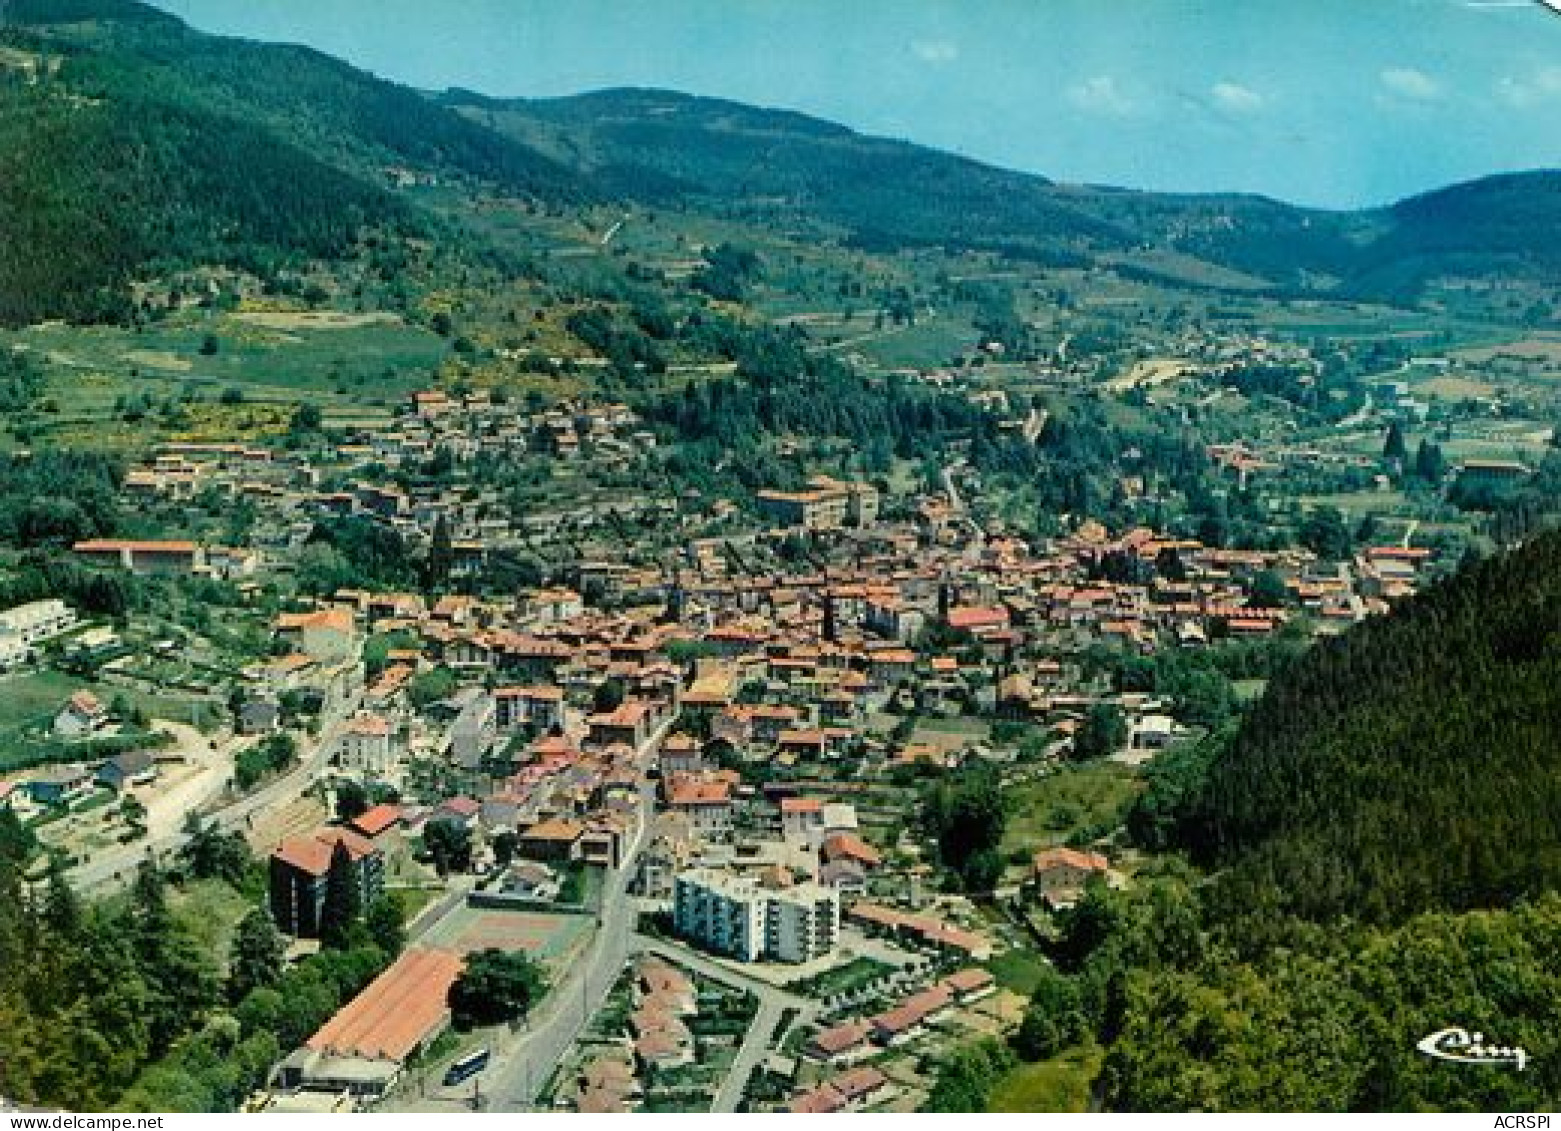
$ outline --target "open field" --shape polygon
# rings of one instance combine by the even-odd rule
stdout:
[[[1097,763],[1075,768],[1067,768],[1015,786],[1011,791],[1012,807],[1001,848],[1004,853],[1025,853],[1064,842],[1074,833],[1116,818],[1142,787],[1134,771],[1112,763]]]
[[[1069,1050],[1061,1056],[1032,1064],[1021,1064],[1003,1077],[990,1094],[988,1105],[990,1111],[1019,1113],[1060,1112],[1080,1113],[1089,1110],[1090,1084],[1098,1073],[1103,1056],[1102,1050],[1093,1044]]]
[[[119,694],[133,707],[138,707],[150,716],[186,721],[190,718],[190,701],[83,679],[51,670],[0,676],[0,772],[26,765],[51,744],[49,733],[52,721],[70,694],[81,689],[91,690],[106,706]]]

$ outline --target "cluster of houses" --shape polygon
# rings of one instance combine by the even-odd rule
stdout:
[[[576,1111],[588,1113],[621,1113],[633,1110],[644,1097],[647,1074],[674,1070],[697,1062],[699,1045],[689,1023],[701,1012],[698,987],[689,973],[657,956],[648,954],[635,958],[628,977],[630,1010],[627,1019],[627,1034],[622,1040],[593,1044],[560,1098]]]
[[[998,986],[990,972],[980,967],[966,967],[909,994],[871,1016],[845,1018],[816,1031],[802,1048],[805,1059],[835,1071],[831,1077],[791,1097],[786,1109],[794,1113],[829,1113],[860,1110],[889,1098],[895,1087],[879,1066],[861,1063],[889,1051],[912,1045],[957,1011],[995,995]]]

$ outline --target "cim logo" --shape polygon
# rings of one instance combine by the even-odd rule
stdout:
[[[1528,1056],[1524,1048],[1487,1044],[1482,1033],[1476,1032],[1472,1034],[1461,1028],[1448,1028],[1428,1035],[1416,1044],[1417,1049],[1424,1054],[1435,1059],[1467,1065],[1512,1065],[1520,1072],[1527,1066]]]

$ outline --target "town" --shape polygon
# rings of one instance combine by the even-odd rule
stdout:
[[[486,459],[539,449],[554,459],[623,468],[656,437],[627,406],[584,402],[537,412],[475,395],[413,394],[392,426],[330,449],[290,452],[233,444],[167,444],[125,477],[123,492],[144,505],[180,505],[213,492],[246,509],[246,543],[93,538],[72,549],[94,571],[222,583],[239,603],[231,622],[138,648],[154,625],[86,615],[54,597],[0,616],[0,650],[8,666],[62,692],[48,726],[49,762],[7,775],[0,796],[90,891],[129,883],[142,860],[174,857],[216,830],[238,833],[267,866],[267,908],[293,962],[319,950],[343,874],[361,910],[393,893],[407,918],[405,951],[286,1058],[252,1102],[279,1111],[548,1107],[578,1110],[914,1110],[928,1095],[930,1054],[1020,1026],[1040,938],[1091,882],[1130,886],[1138,859],[1112,842],[1109,813],[1061,800],[993,838],[915,820],[924,790],[982,768],[1035,803],[1076,782],[1116,800],[1132,796],[1139,768],[1214,724],[1227,688],[1186,681],[1182,695],[1123,686],[1123,667],[1295,647],[1296,632],[1337,633],[1413,592],[1436,562],[1428,549],[1371,544],[1338,561],[1308,551],[1220,548],[1138,527],[1114,536],[1092,521],[1044,543],[980,525],[948,476],[941,491],[885,496],[875,484],[816,476],[803,491],[759,490],[746,510],[631,494],[572,516],[514,522],[474,480]],[[473,953],[523,952],[547,992],[508,1026],[451,1028],[450,992]],[[331,522],[395,534],[424,567],[418,584],[392,591],[330,586],[318,531]],[[445,462],[438,486],[405,490],[386,482],[386,471]],[[470,1080],[441,1077],[442,1062],[481,1049],[484,1068]],[[522,557],[549,562],[545,575],[494,585]],[[647,561],[630,528],[649,514],[644,541],[666,549]],[[188,716],[147,708],[183,696]]]
[[[1280,26],[1269,5],[1110,5],[398,4],[245,5],[213,0],[0,0],[0,1110],[61,1124],[79,1113],[392,1114],[443,1123],[474,1113],[798,1114],[1546,1110],[1561,1093],[1561,856],[1555,845],[1561,778],[1561,172],[1551,169],[1561,87],[1541,48],[1561,27],[1544,4],[1303,5]]]

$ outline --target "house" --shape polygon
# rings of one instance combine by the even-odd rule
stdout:
[[[238,732],[245,735],[263,735],[272,733],[279,728],[281,720],[281,710],[278,702],[268,698],[252,698],[244,701],[239,707],[237,725]]]
[[[824,829],[823,802],[813,798],[783,798],[780,803],[780,808],[783,836],[789,840],[807,840],[811,832]]]
[[[40,770],[25,783],[25,788],[31,800],[42,805],[53,805],[66,804],[89,793],[92,787],[93,772],[85,766],[52,766]]]
[[[1177,727],[1173,718],[1163,714],[1145,714],[1132,721],[1129,746],[1134,750],[1160,750],[1170,745],[1177,735]]]
[[[395,804],[383,803],[374,806],[346,822],[347,827],[361,836],[371,841],[376,841],[403,826],[405,818],[401,808]]]
[[[857,835],[849,832],[839,832],[830,834],[823,839],[820,849],[820,855],[823,862],[827,864],[844,861],[852,863],[865,870],[881,866],[882,860],[880,854]]]
[[[108,711],[92,692],[84,689],[73,692],[53,721],[53,733],[61,738],[72,739],[86,737],[102,729],[108,722]]]
[[[713,775],[680,775],[671,779],[664,779],[668,808],[674,813],[686,816],[694,829],[707,838],[718,839],[726,837],[732,828],[734,805],[731,793],[731,782],[724,777]]]
[[[658,765],[663,775],[696,773],[705,766],[699,744],[692,736],[684,734],[675,734],[668,737],[661,745],[658,752]]]
[[[519,835],[518,853],[527,859],[548,862],[567,862],[576,855],[576,848],[584,830],[578,822],[555,818],[534,824]]]
[[[1054,847],[1037,852],[1032,862],[1032,878],[1041,897],[1049,904],[1055,907],[1067,906],[1077,901],[1089,879],[1097,875],[1104,876],[1109,870],[1109,863],[1105,856],[1092,852],[1082,852],[1068,847]]]
[[[468,797],[460,796],[445,801],[427,815],[424,825],[441,822],[452,823],[467,829],[474,829],[478,822],[482,808],[480,802]]]
[[[388,719],[376,714],[364,713],[350,720],[342,734],[338,749],[338,761],[342,768],[377,776],[386,773],[391,768],[394,745],[394,730]]]
[[[847,1110],[859,1110],[885,1097],[891,1088],[889,1078],[876,1067],[862,1066],[850,1070],[832,1079],[828,1084],[842,1097]]]
[[[956,1001],[962,1005],[967,1005],[991,996],[997,992],[997,986],[994,976],[988,971],[978,967],[972,967],[955,972],[944,979],[942,985],[951,991]]]
[[[362,906],[366,907],[383,892],[385,879],[385,853],[374,843],[349,829],[321,829],[312,836],[293,837],[283,841],[271,855],[269,863],[269,892],[271,912],[280,930],[297,937],[318,937],[331,864],[339,844],[344,848],[357,885]]]
[[[498,688],[493,692],[497,730],[504,732],[512,732],[526,726],[547,730],[564,724],[564,693],[560,687],[514,687]]]
[[[277,636],[308,657],[323,662],[337,662],[357,659],[359,647],[353,613],[347,608],[330,608],[304,613],[285,613],[278,616],[275,626]]]
[[[561,881],[554,871],[547,865],[538,861],[526,860],[512,864],[505,876],[502,885],[503,892],[544,901],[554,901],[560,893]]]
[[[817,1032],[808,1042],[803,1051],[805,1056],[818,1062],[834,1066],[848,1065],[875,1053],[876,1049],[871,1042],[873,1027],[869,1020],[853,1019]]]
[[[636,750],[643,746],[650,735],[656,721],[651,704],[645,701],[631,700],[623,703],[615,710],[609,713],[592,715],[588,720],[590,742],[601,747],[622,743]]]
[[[144,750],[126,752],[110,757],[98,768],[95,779],[98,784],[120,792],[130,787],[151,782],[157,776],[158,766],[152,754]]]

